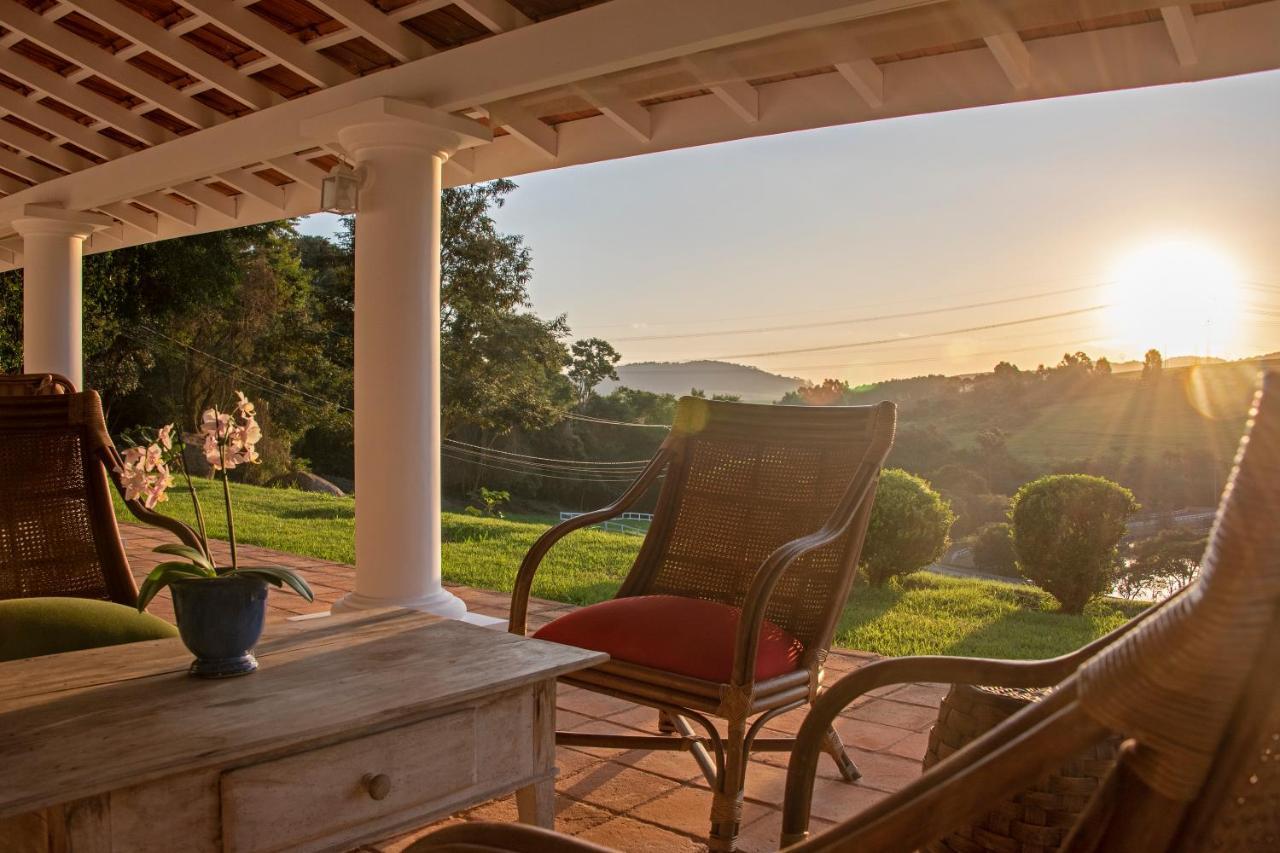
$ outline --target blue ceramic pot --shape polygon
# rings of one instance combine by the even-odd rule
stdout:
[[[214,578],[176,580],[171,585],[174,607],[180,635],[185,645],[195,656],[189,671],[192,676],[208,678],[232,677],[252,673],[259,666],[251,651],[260,638],[264,625],[268,583],[260,578],[234,575]]]

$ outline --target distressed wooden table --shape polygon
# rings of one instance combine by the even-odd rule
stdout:
[[[345,849],[407,831],[490,798],[516,791],[521,821],[550,826],[553,820],[555,677],[605,660],[605,656],[400,609],[270,623],[256,651],[262,668],[255,674],[225,681],[201,681],[185,675],[190,655],[175,639],[0,663],[0,850],[141,853],[163,851],[254,853]]]

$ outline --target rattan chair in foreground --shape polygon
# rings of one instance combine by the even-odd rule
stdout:
[[[50,374],[0,376],[0,599],[64,596],[106,600],[130,606],[137,602],[137,590],[120,537],[109,488],[120,488],[113,471],[121,459],[106,430],[100,399],[94,391],[76,393],[68,379]],[[151,511],[137,500],[124,502],[139,521],[171,531],[186,545],[198,548],[198,536],[183,523]]]
[[[626,736],[560,732],[556,743],[590,748],[690,750],[711,785],[711,849],[732,851],[739,827],[748,754],[754,750],[790,751],[795,738],[759,737],[767,721],[815,699],[832,637],[852,585],[869,518],[879,472],[892,443],[896,417],[892,403],[858,407],[800,407],[756,405],[683,398],[671,432],[638,480],[612,506],[562,522],[537,540],[517,572],[509,630],[524,634],[528,600],[535,572],[551,546],[568,533],[623,513],[664,476],[651,525],[638,555],[615,599],[575,611],[544,626],[535,637],[608,652],[610,662],[563,679],[570,684],[652,707],[662,734]],[[825,731],[823,745],[850,783],[859,776],[834,730]],[[725,734],[718,733],[712,716],[726,720]]]
[[[1037,685],[1061,662],[1029,663],[950,658],[902,658],[877,662],[844,677],[816,702],[800,731],[788,774],[783,833],[795,853],[917,851],[989,812],[996,801],[1030,787],[1065,762],[1108,737],[1123,737],[1118,762],[1090,797],[1058,849],[1062,853],[1190,853],[1202,851],[1275,852],[1280,843],[1280,524],[1280,373],[1267,376],[1221,506],[1199,580],[1073,667],[1047,698],[1019,712],[986,735],[948,757],[907,787],[819,836],[805,837],[814,775],[829,723],[851,700],[881,685],[909,681]],[[443,829],[412,846],[409,853],[558,853],[600,853],[604,848],[532,828],[512,825],[464,824]],[[1060,817],[1046,811],[1046,822]]]

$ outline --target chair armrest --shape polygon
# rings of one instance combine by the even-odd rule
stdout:
[[[404,853],[545,853],[610,853],[609,849],[544,829],[527,825],[475,822],[453,825],[437,831],[411,844]]]
[[[840,712],[861,696],[876,688],[892,684],[919,682],[989,685],[1007,687],[1044,687],[1058,685],[1072,677],[1081,664],[1135,628],[1167,603],[1168,599],[1153,605],[1115,630],[1073,652],[1054,658],[1037,661],[1021,661],[939,656],[922,656],[883,659],[849,673],[826,690],[812,705],[798,733],[789,766],[786,799],[786,814],[794,835],[801,823],[807,828],[814,776],[828,729]]]
[[[148,509],[140,500],[129,500],[125,498],[125,491],[116,471],[117,467],[122,466],[123,460],[114,446],[108,445],[100,449],[103,464],[106,470],[108,479],[120,496],[122,501],[134,517],[145,524],[167,530],[174,535],[184,544],[197,550],[203,550],[198,534],[189,526],[177,519]]]
[[[671,451],[663,445],[637,478],[618,499],[606,507],[565,520],[547,530],[538,538],[522,560],[514,583],[508,629],[512,633],[523,636],[526,629],[528,603],[535,574],[542,561],[551,548],[563,537],[574,531],[620,515],[638,500],[662,472],[670,460]]]

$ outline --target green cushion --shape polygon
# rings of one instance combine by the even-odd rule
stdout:
[[[112,602],[68,597],[43,597],[0,601],[0,661],[11,660],[140,641],[175,637],[178,633],[175,627],[161,619]]]

